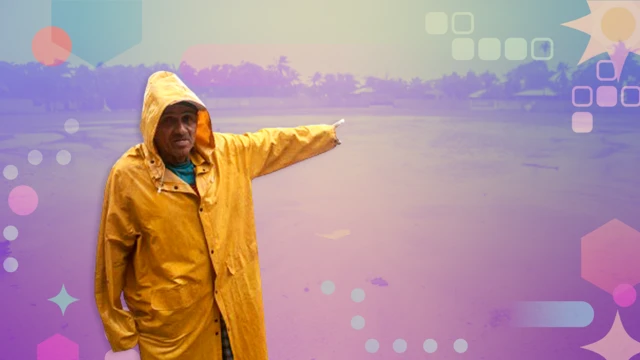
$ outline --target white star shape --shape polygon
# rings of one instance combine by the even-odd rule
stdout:
[[[619,79],[627,57],[632,53],[640,53],[640,1],[636,0],[609,1],[593,0],[586,0],[591,13],[579,19],[562,24],[562,25],[590,35],[590,40],[578,64],[581,64],[594,57],[606,52],[614,64],[616,79]]]

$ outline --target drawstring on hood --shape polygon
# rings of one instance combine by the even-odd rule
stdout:
[[[150,76],[145,90],[140,127],[143,139],[143,147],[145,163],[160,194],[164,185],[164,174],[166,168],[154,144],[154,138],[157,127],[164,110],[169,106],[184,101],[189,102],[198,108],[196,134],[194,148],[206,161],[212,164],[213,151],[215,144],[210,115],[203,102],[198,98],[196,94],[185,85],[176,74],[166,71],[157,71]]]

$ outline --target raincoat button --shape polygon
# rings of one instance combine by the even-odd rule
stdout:
[[[203,208],[200,208],[199,211],[202,212],[203,212]]]
[[[150,161],[151,164],[155,164],[155,161],[153,160]]]
[[[217,324],[218,320],[219,319],[214,319],[214,323],[215,321]]]
[[[174,189],[177,190],[178,188],[178,186],[174,186]]]
[[[211,252],[212,255],[214,252],[214,250],[209,251]]]
[[[219,333],[217,332],[215,333],[216,337]]]

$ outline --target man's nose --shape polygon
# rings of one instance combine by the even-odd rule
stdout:
[[[178,122],[178,123],[176,127],[176,132],[183,134],[187,133],[187,126],[186,124],[182,122]]]

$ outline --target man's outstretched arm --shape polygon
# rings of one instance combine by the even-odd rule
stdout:
[[[127,206],[123,199],[122,192],[126,185],[122,183],[116,171],[112,170],[106,183],[96,255],[95,282],[95,298],[98,310],[104,326],[105,332],[113,352],[128,350],[136,346],[138,341],[138,336],[134,319],[131,313],[123,309],[121,299],[129,257],[134,247],[137,236],[129,219]]]
[[[266,128],[256,132],[243,134],[237,137],[242,144],[245,161],[252,179],[261,176],[268,174],[328,151],[340,144],[336,131],[337,127],[344,123],[343,119],[331,125],[314,125],[289,128]]]

